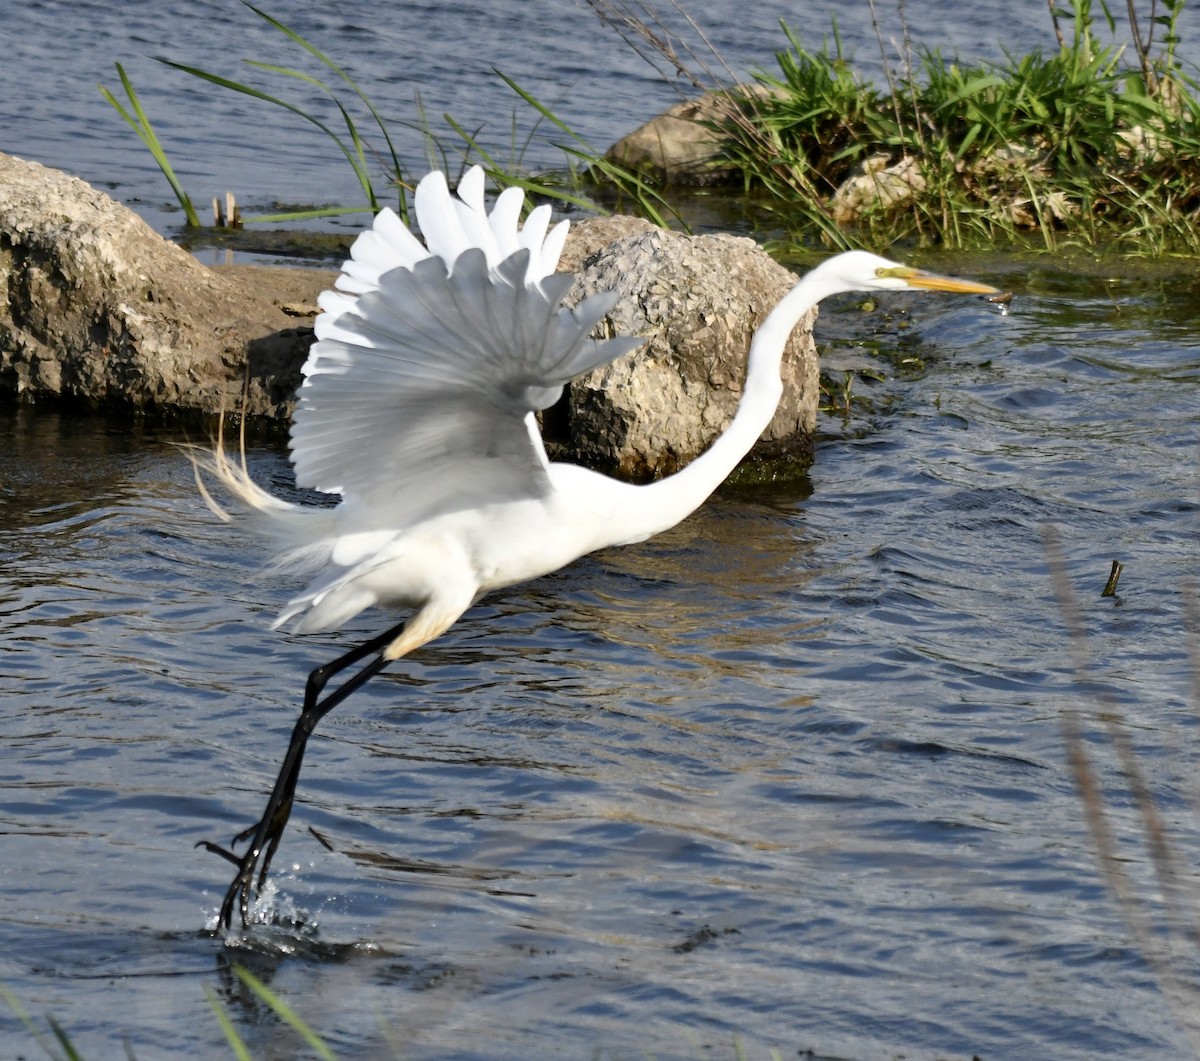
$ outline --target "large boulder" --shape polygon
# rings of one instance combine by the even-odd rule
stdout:
[[[763,86],[745,84],[730,89],[708,92],[698,97],[680,102],[623,137],[610,147],[605,156],[608,161],[667,185],[704,186],[721,184],[741,179],[742,171],[730,162],[729,149],[736,137],[735,130],[746,125],[758,102],[770,95],[770,90]]]
[[[0,154],[0,389],[32,399],[73,398],[92,404],[152,410],[226,411],[289,418],[308,348],[316,293],[334,274],[247,268],[211,271],[123,207],[77,178]],[[602,327],[607,334],[645,335],[648,344],[639,351],[572,384],[564,401],[546,416],[547,433],[557,453],[625,477],[643,479],[670,473],[701,452],[730,419],[739,397],[750,339],[762,319],[796,280],[750,240],[723,236],[690,237],[660,230],[636,218],[589,219],[572,227],[562,266],[580,276],[572,297],[615,288],[621,298]],[[785,397],[757,452],[772,456],[809,454],[817,401],[817,366],[811,339],[802,325],[788,347],[783,366]]]
[[[548,419],[550,428],[563,437],[563,451],[577,461],[631,479],[647,479],[671,473],[701,453],[731,420],[740,398],[750,342],[761,322],[798,280],[750,239],[723,235],[688,236],[655,228],[622,238],[584,260],[573,295],[580,298],[610,289],[621,295],[603,326],[609,335],[646,335],[646,346],[571,383],[566,408]],[[774,417],[753,452],[767,458],[810,456],[818,401],[818,359],[811,335],[812,311],[794,331],[784,351],[781,369],[785,392]]]
[[[0,388],[34,399],[52,396],[147,409],[217,410],[245,408],[254,413],[285,415],[299,378],[298,366],[310,340],[281,309],[246,285],[214,273],[176,245],[162,238],[135,214],[82,181],[41,165],[0,154]]]

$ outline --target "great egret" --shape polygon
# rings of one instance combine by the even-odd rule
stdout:
[[[574,278],[554,271],[568,230],[565,220],[549,231],[550,207],[538,206],[521,226],[522,192],[509,187],[487,213],[482,169],[466,172],[454,199],[441,172],[426,175],[414,193],[421,241],[388,209],[356,240],[334,290],[323,294],[291,433],[291,457],[298,485],[341,496],[334,508],[284,502],[258,486],[220,445],[200,463],[286,546],[285,562],[318,575],[283,611],[274,626],[294,620],[298,631],[331,630],[374,604],[410,609],[408,618],[309,674],[302,710],[262,818],[226,847],[203,843],[239,867],[220,908],[219,923],[229,929],[236,905],[245,925],[252,896],[262,888],[288,819],[308,738],[326,713],[388,665],[442,634],[482,595],[555,570],[598,548],[642,541],[674,525],[698,507],[729,474],[767,426],[782,394],[779,361],[798,318],[824,297],[844,291],[920,289],[995,295],[988,285],[936,276],[858,250],[836,255],[808,273],[768,316],[751,343],[742,399],[727,430],[692,464],[664,480],[637,486],[546,458],[534,413],[555,403],[567,381],[638,346],[640,339],[589,339],[617,296],[596,295],[569,311],[560,305]],[[326,692],[331,679],[366,659],[361,668]],[[200,484],[206,498],[222,518],[229,517]],[[231,847],[249,841],[244,856]]]

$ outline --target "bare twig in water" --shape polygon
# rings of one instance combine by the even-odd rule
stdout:
[[[1056,7],[1055,0],[1047,0],[1050,14],[1055,34],[1060,48],[1065,50],[1066,46],[1058,18],[1058,8]]]
[[[1112,597],[1116,595],[1117,586],[1123,569],[1123,564],[1118,560],[1113,559],[1109,576],[1101,595],[1105,597]]]
[[[1156,0],[1152,0],[1148,23],[1151,29],[1143,41],[1136,10],[1134,0],[1127,0],[1127,10],[1132,39],[1138,56],[1145,83],[1148,89],[1153,93],[1157,81],[1151,64],[1150,55],[1153,39],[1153,28],[1156,22]]]
[[[1200,585],[1193,581],[1187,581],[1183,588],[1183,599],[1185,618],[1185,628],[1188,632],[1189,673],[1191,679],[1190,702],[1194,709],[1200,710]]]
[[[868,0],[868,4],[871,14],[872,24],[879,47],[884,76],[887,82],[898,126],[903,124],[898,102],[899,94],[891,64],[889,61],[881,24],[878,17],[875,0]]]

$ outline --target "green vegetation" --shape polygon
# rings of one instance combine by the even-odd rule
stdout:
[[[323,1061],[336,1061],[336,1055],[326,1042],[276,993],[243,966],[233,965],[233,972],[252,994],[268,1008],[278,1022],[278,1030],[267,1056],[278,1057],[282,1048],[291,1047],[294,1056],[301,1056],[301,1046],[308,1049],[302,1056],[313,1056]],[[40,1049],[50,1061],[84,1061],[67,1033],[53,1017],[45,1018],[54,1038],[48,1037],[11,991],[0,984],[0,999],[10,1007]],[[212,988],[205,986],[205,993],[236,1061],[253,1061],[254,1056]],[[746,1061],[748,1055],[736,1038],[731,1045],[732,1061]],[[133,1045],[125,1043],[125,1055],[129,1061],[138,1061]],[[390,1055],[399,1058],[403,1056],[400,1046],[389,1039]],[[782,1061],[778,1051],[772,1050],[769,1055],[770,1061]]]
[[[723,160],[775,226],[800,244],[885,246],[900,240],[959,249],[1007,243],[1058,250],[1107,248],[1134,255],[1200,254],[1200,98],[1178,59],[1178,21],[1186,0],[1126,0],[1121,27],[1129,29],[1133,49],[1102,43],[1098,25],[1114,38],[1118,23],[1106,0],[1069,0],[1069,9],[1047,2],[1056,48],[991,64],[963,65],[930,48],[912,50],[906,25],[899,70],[887,65],[884,86],[857,77],[836,33],[813,51],[785,24],[777,74],[760,73],[755,86],[735,85],[719,55],[680,54],[646,3],[587,0],[594,12],[645,57],[663,59],[670,75],[729,101],[711,127],[723,143]],[[474,132],[447,116],[450,137],[438,137],[419,114],[427,159],[452,174],[479,160],[497,186],[516,184],[533,193],[597,210],[595,192],[661,224],[675,213],[662,190],[591,149],[560,117],[511,78],[496,72],[536,124],[521,140],[515,113],[509,159],[494,158]],[[334,76],[331,84],[291,66],[246,60],[257,72],[319,90],[335,104],[341,124],[328,124],[286,97],[224,76],[162,58],[162,62],[209,83],[283,108],[321,129],[356,174],[365,201],[348,206],[247,218],[260,223],[380,208],[386,193],[405,217],[410,180],[387,124],[361,87],[328,55],[267,13],[246,2],[247,8]],[[106,88],[101,90],[153,152],[191,224],[200,223],[121,67],[116,67],[133,113]],[[535,131],[547,124],[566,136],[564,171],[532,176],[522,164]],[[888,56],[873,0],[868,0],[883,56]],[[667,0],[701,37],[679,0]],[[904,3],[896,5],[903,26]]]
[[[79,1061],[79,1055],[72,1044],[68,1035],[54,1017],[46,1017],[53,1039],[46,1036],[37,1023],[8,988],[0,983],[0,999],[6,1003],[44,1053],[54,1061]]]
[[[335,144],[354,171],[365,196],[367,209],[374,213],[384,205],[376,191],[371,175],[372,167],[364,137],[349,107],[328,84],[297,69],[246,59],[248,66],[318,88],[336,104],[345,125],[345,133],[340,133],[304,109],[282,98],[246,84],[160,57],[161,62],[222,88],[241,93],[285,109],[316,126]],[[403,168],[385,122],[366,95],[340,66],[315,46],[272,16],[246,2],[248,8],[332,72],[354,95],[376,125],[385,143],[393,182],[403,187]],[[311,217],[344,212],[356,212],[365,208],[351,206],[304,212],[302,216]],[[396,202],[403,219],[407,220],[406,199],[402,194]],[[279,215],[255,219],[274,221],[281,220]],[[285,215],[285,219],[293,219],[296,215]]]
[[[285,1001],[245,968],[235,965],[232,970],[242,982],[275,1016],[282,1026],[289,1028],[297,1044],[303,1043],[313,1055],[325,1061],[334,1061],[335,1056],[328,1046]],[[67,1033],[53,1017],[45,1018],[53,1038],[48,1036],[9,989],[0,984],[0,997],[16,1015],[30,1036],[51,1061],[81,1061],[81,1056]],[[229,1044],[232,1055],[240,1061],[251,1061],[252,1054],[212,989],[206,986],[205,991],[216,1018]],[[126,1052],[129,1059],[135,1057],[132,1047],[127,1044]]]
[[[283,1024],[290,1028],[298,1041],[303,1042],[321,1061],[334,1061],[334,1054],[329,1048],[292,1008],[260,980],[243,967],[234,966],[234,972],[253,994],[270,1008]],[[239,1061],[251,1061],[252,1055],[237,1031],[232,1020],[228,1017],[212,989],[206,987],[206,994],[232,1050]]]
[[[384,118],[362,87],[330,56],[279,20],[244,0],[246,7],[337,78],[333,85],[297,68],[248,59],[243,62],[258,72],[318,89],[337,109],[341,125],[331,125],[281,93],[272,93],[248,83],[159,56],[157,61],[219,88],[251,97],[288,111],[319,129],[353,170],[364,197],[361,203],[242,217],[230,210],[231,224],[295,221],[349,213],[376,213],[385,205],[393,205],[403,220],[408,221],[408,194],[414,186]],[[537,196],[567,202],[597,213],[602,210],[585,192],[584,170],[603,183],[610,195],[634,204],[639,213],[662,226],[674,212],[661,195],[638,176],[606,160],[540,100],[498,70],[497,75],[538,120],[536,126],[547,121],[569,137],[562,149],[567,162],[564,172],[536,177],[525,172],[521,162],[534,133],[518,143],[515,132],[509,161],[498,160],[481,143],[476,135],[447,114],[446,122],[459,143],[450,143],[435,134],[422,110],[415,125],[423,134],[427,166],[438,166],[450,174],[464,170],[477,161],[483,165],[493,183],[501,187],[516,185]],[[122,115],[152,152],[185,213],[188,227],[199,227],[200,221],[185,190],[177,179],[120,63],[116,69],[134,112],[130,114],[107,87],[99,86],[103,97]],[[395,195],[387,204],[380,183]]]
[[[139,99],[121,64],[117,62],[116,69],[123,89],[129,102],[128,110],[107,87],[101,86],[101,93],[110,104],[134,130],[155,159],[171,187],[186,217],[188,226],[199,226],[199,219],[191,200],[178,179]]]
[[[1030,243],[1030,234],[1044,247],[1114,245],[1131,254],[1200,253],[1200,101],[1177,59],[1177,22],[1185,0],[1163,0],[1148,25],[1164,34],[1157,55],[1131,1],[1125,6],[1139,62],[1127,64],[1123,49],[1100,43],[1092,0],[1072,0],[1069,12],[1050,7],[1057,50],[966,67],[930,49],[903,56],[903,71],[888,70],[886,89],[856,77],[836,35],[817,51],[807,50],[793,31],[783,26],[790,47],[777,55],[779,75],[760,74],[760,91],[739,96],[740,114],[719,126],[730,158],[748,189],[760,189],[795,206],[795,227],[817,227],[829,242],[885,244],[902,238],[957,248],[1008,242]],[[1101,0],[1098,8],[1111,33],[1117,23]],[[1066,39],[1061,28],[1069,20],[1072,34]]]

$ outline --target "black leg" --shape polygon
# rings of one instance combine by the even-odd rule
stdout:
[[[242,857],[209,841],[197,844],[238,866],[238,871],[225,896],[219,916],[219,925],[226,929],[231,928],[234,906],[238,906],[243,926],[247,923],[252,895],[261,890],[290,815],[307,741],[321,719],[348,696],[385,668],[389,662],[381,653],[403,630],[405,624],[401,623],[331,662],[312,671],[308,678],[304,702],[278,776],[261,819],[234,838],[230,847],[249,840],[249,846]],[[322,698],[322,694],[331,679],[347,668],[372,655],[373,659]]]

